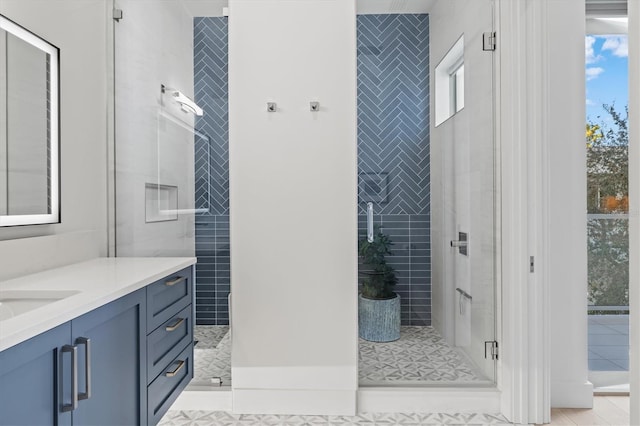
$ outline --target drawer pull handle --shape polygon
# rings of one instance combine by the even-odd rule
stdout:
[[[77,350],[76,346],[64,345],[61,349],[62,353],[71,353],[71,404],[62,404],[61,411],[64,412],[68,412],[72,411],[76,409],[78,405],[77,390]],[[61,387],[64,385],[64,379],[63,378]],[[62,372],[62,377],[64,378],[64,372]],[[62,393],[64,394],[64,390]]]
[[[172,286],[181,282],[185,280],[187,278],[179,276],[174,279],[166,281],[165,280],[165,285],[168,286]]]
[[[78,400],[83,400],[91,398],[91,339],[84,337],[79,337],[75,340],[76,345],[85,345],[85,384],[86,388],[84,393],[78,393]]]
[[[172,371],[169,371],[165,373],[165,376],[168,377],[173,377],[181,370],[184,365],[185,361],[181,360],[183,361],[179,361],[179,363],[177,367]]]
[[[185,320],[185,318],[178,318],[178,319],[175,324],[170,326],[166,326],[166,331],[168,332],[172,332],[174,331],[182,325]]]

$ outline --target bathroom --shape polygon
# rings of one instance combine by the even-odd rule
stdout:
[[[253,238],[273,241],[273,250],[262,249],[251,264],[233,265],[233,257],[245,250],[232,237],[233,161],[230,143],[229,93],[231,89],[229,22],[223,4],[212,2],[166,2],[157,7],[141,1],[121,2],[124,18],[115,25],[116,143],[116,188],[140,188],[153,179],[163,185],[177,180],[170,174],[181,169],[183,179],[195,199],[177,199],[174,208],[196,212],[172,217],[178,220],[135,226],[143,221],[119,220],[141,214],[144,196],[129,191],[116,193],[116,252],[118,256],[177,256],[195,245],[196,266],[195,329],[195,376],[190,389],[229,390],[237,384],[232,368],[232,341],[229,328],[231,281],[242,281],[244,272],[264,268],[260,286],[273,287],[267,276],[282,270],[282,288],[274,288],[260,298],[289,297],[281,292],[301,279],[309,282],[301,288],[323,287],[330,300],[291,303],[279,319],[262,306],[255,307],[247,319],[265,318],[255,345],[289,345],[274,324],[296,318],[311,310],[319,317],[326,317],[325,308],[349,288],[337,280],[338,289],[325,283],[329,278],[316,262],[338,263],[345,254],[340,251],[352,229],[345,228],[345,213],[337,208],[338,194],[325,190],[326,179],[304,178],[309,187],[290,185],[286,170],[315,160],[301,153],[294,160],[281,152],[299,152],[299,141],[280,140],[261,153],[261,164],[252,156],[236,160],[236,171],[251,163],[252,170],[239,171],[236,201],[254,204],[257,217],[244,219],[236,239]],[[401,296],[402,339],[384,346],[360,340],[359,386],[393,385],[494,387],[495,361],[485,357],[485,342],[495,341],[494,215],[492,110],[483,106],[492,103],[492,86],[476,83],[492,76],[493,56],[491,51],[468,52],[463,60],[482,73],[467,73],[467,93],[481,87],[454,116],[430,130],[430,72],[452,67],[452,63],[436,68],[462,34],[461,28],[444,31],[446,14],[456,13],[454,7],[419,4],[417,8],[359,3],[357,25],[358,194],[357,200],[359,233],[347,247],[362,238],[367,226],[366,203],[373,202],[373,220],[394,242],[389,262],[400,280],[394,290]],[[314,91],[308,102],[318,102],[321,110],[303,115],[288,93],[279,95],[274,88],[257,84],[251,89],[265,93],[264,112],[268,102],[275,102],[277,110],[264,116],[273,122],[294,113],[321,124],[330,88],[302,76],[301,64],[328,61],[300,54],[277,66],[266,57],[262,66],[289,70],[287,79],[301,91]],[[295,238],[286,232],[313,220],[331,223],[330,247],[333,257],[322,260],[308,244],[320,244],[312,225]],[[176,123],[170,110],[176,107],[157,89],[161,83],[186,93],[204,111],[201,116],[177,110],[181,123]],[[472,232],[469,261],[451,247],[431,247],[431,238],[445,239],[443,229]],[[471,168],[477,188],[469,192],[469,179],[449,188],[447,181],[465,170],[441,169],[439,164],[453,164],[453,156],[459,156],[462,167]],[[185,152],[196,155],[193,170],[175,166],[176,159],[185,154],[170,140],[177,137],[193,143]],[[444,150],[452,133],[467,134],[470,128],[476,129],[473,147]],[[332,157],[338,153],[348,160],[343,141],[328,154],[327,165],[315,173],[337,176],[341,162]],[[143,110],[147,121],[158,120],[158,137],[132,132]],[[477,4],[464,13],[477,18],[484,12],[484,25],[491,30],[492,4]],[[477,215],[464,217],[440,209],[444,206],[459,209],[462,202],[473,202]],[[312,347],[332,339],[327,329],[304,335]],[[478,26],[465,32],[467,46],[481,44],[482,29]],[[477,276],[473,286],[469,278],[444,285],[445,273]],[[231,299],[240,314],[252,300],[240,301],[242,286]],[[140,167],[151,153],[155,156],[145,176]],[[129,80],[145,82],[122,89],[123,99],[117,90]],[[385,367],[394,357],[403,361],[403,366]],[[438,264],[458,261],[445,272]],[[155,233],[153,226],[167,225],[162,235]],[[443,42],[430,42],[434,29]],[[454,61],[461,62],[464,50],[459,48]],[[161,112],[152,104],[161,95]],[[342,77],[326,76],[329,84]],[[431,145],[431,133],[439,137]],[[274,168],[283,172],[272,177]],[[272,356],[282,357],[280,348]],[[257,134],[242,137],[255,140]],[[477,159],[471,166],[469,156]]]
[[[215,1],[67,0],[53,7],[45,2],[5,0],[0,12],[60,47],[61,127],[61,223],[1,229],[2,253],[12,260],[27,252],[37,262],[5,262],[1,280],[99,257],[196,257],[194,298],[195,330],[195,378],[177,402],[186,406],[249,413],[350,413],[375,408],[399,411],[411,407],[440,411],[452,405],[476,412],[502,413],[500,360],[496,346],[500,330],[501,244],[501,162],[496,115],[500,93],[496,88],[499,61],[491,40],[498,14],[493,1],[358,1],[324,10],[320,1],[314,14],[302,6]],[[373,203],[373,220],[394,242],[389,262],[399,276],[396,289],[401,301],[401,339],[380,345],[358,339],[358,242],[367,237],[367,202]],[[204,112],[196,115],[174,99],[179,92]],[[382,366],[404,350],[407,356],[387,373]],[[393,408],[393,388],[409,393],[399,407]],[[198,376],[198,353],[206,373]],[[36,3],[49,13],[32,13]]]

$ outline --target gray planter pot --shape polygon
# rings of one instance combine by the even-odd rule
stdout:
[[[368,341],[377,342],[388,342],[400,339],[400,297],[398,294],[394,299],[378,300],[365,298],[359,294],[358,314],[359,330],[359,337]]]

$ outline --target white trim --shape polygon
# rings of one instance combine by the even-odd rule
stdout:
[[[640,424],[640,184],[640,98],[636,96],[629,96],[629,171],[630,215],[629,231],[630,239],[629,303],[630,307],[630,372],[630,424]],[[636,94],[640,92],[640,4],[636,1],[630,1],[628,5],[629,23],[629,93]]]
[[[8,215],[0,216],[0,227],[60,223],[60,161],[59,157],[60,145],[60,125],[59,108],[60,104],[59,95],[59,86],[60,82],[59,73],[59,49],[48,42],[8,19],[0,15],[0,28],[12,34],[44,52],[49,56],[50,91],[50,103],[51,107],[49,120],[50,166],[50,196],[51,200],[50,213],[42,214]]]
[[[218,388],[211,388],[198,390],[194,390],[193,384],[188,387],[188,390],[183,391],[170,408],[170,410],[195,411],[222,411],[231,412],[232,408],[232,393],[230,387]]]
[[[466,412],[473,413],[499,413],[501,408],[500,404],[501,392],[495,388],[445,388],[441,387],[423,388],[375,388],[360,388],[358,392],[358,413],[385,413],[393,412],[426,413]]]
[[[248,389],[265,390],[273,389],[273,384],[278,383],[278,389],[287,390],[303,390],[308,389],[309,383],[314,383],[313,390],[357,390],[353,388],[345,388],[343,377],[357,377],[358,373],[357,366],[256,366],[248,367],[232,365],[231,372],[233,379],[232,386],[233,390],[244,390]]]
[[[502,336],[500,372],[498,384],[502,391],[502,412],[512,421],[518,423],[545,423],[550,421],[550,356],[548,351],[549,321],[546,234],[548,217],[546,201],[543,196],[548,185],[545,177],[546,135],[547,129],[546,112],[547,77],[549,70],[545,68],[548,43],[546,36],[547,1],[537,0],[517,1],[497,0],[498,59],[497,74],[497,107],[498,121],[496,134],[501,174],[499,182],[501,187],[501,278]],[[535,256],[535,273],[529,273],[529,256]]]
[[[584,408],[585,401],[593,398],[594,387],[592,383],[588,381],[582,383],[568,382],[552,381],[553,394],[552,405],[554,407],[569,408]]]
[[[606,18],[595,17],[586,19],[586,33],[589,35],[603,35],[624,34],[628,34],[628,19],[619,17],[613,18]]]
[[[446,121],[451,117],[456,114],[455,100],[451,82],[451,76],[459,67],[464,65],[464,35],[461,35],[445,55],[434,69],[435,93],[435,101],[433,104],[435,107],[435,128]]]
[[[290,390],[268,389],[241,389],[233,388],[233,414],[275,414],[308,415],[342,415],[351,416],[355,415],[356,399],[356,390]]]
[[[107,198],[107,257],[116,257],[116,163],[116,139],[115,88],[115,29],[116,21],[112,18],[112,14],[115,7],[114,0],[105,1],[106,37],[106,43],[105,47],[106,55],[107,96],[106,115],[106,119],[107,174],[106,192]]]
[[[357,413],[366,413],[412,412],[417,413],[499,413],[501,393],[495,388],[445,388],[441,387],[423,388],[370,387],[357,390]],[[229,387],[216,388],[212,387],[198,387],[190,385],[188,390],[184,391],[169,409],[173,410],[220,411],[232,412],[233,395]]]

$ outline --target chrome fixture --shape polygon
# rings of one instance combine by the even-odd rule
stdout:
[[[374,235],[373,214],[373,203],[371,202],[367,202],[367,239],[369,243],[373,243],[374,239]]]
[[[168,94],[179,104],[184,112],[189,112],[197,116],[203,116],[204,112],[202,108],[201,108],[191,99],[178,90],[161,85],[161,92],[164,94]]]
[[[451,240],[450,245],[454,248],[458,248],[458,252],[463,255],[468,256],[468,234],[464,232],[459,232],[458,235],[458,240]]]
[[[459,305],[460,315],[463,315],[465,311],[464,306],[464,300],[466,299],[471,303],[472,299],[471,295],[465,291],[459,288],[456,288],[456,290],[459,294]]]
[[[320,103],[316,101],[312,101],[311,103],[310,101],[310,111],[315,112],[319,111],[320,109]]]
[[[277,110],[277,104],[274,102],[267,102],[267,112],[276,112]]]

